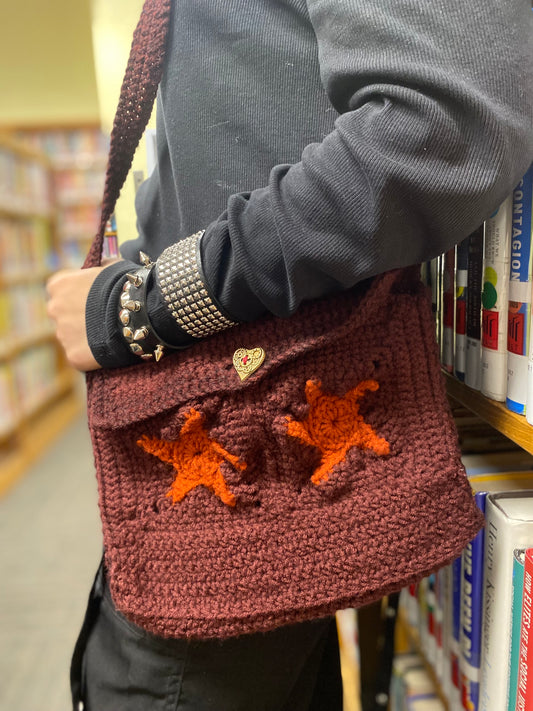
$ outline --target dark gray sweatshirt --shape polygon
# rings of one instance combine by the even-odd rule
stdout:
[[[138,362],[122,342],[116,317],[118,296],[130,260],[136,262],[141,249],[154,259],[169,245],[201,229],[207,229],[202,242],[202,267],[209,293],[233,321],[253,320],[268,311],[280,316],[291,315],[302,301],[319,297],[393,268],[418,263],[442,253],[469,234],[505,199],[533,160],[533,14],[528,0],[181,0],[174,4],[166,66],[158,98],[157,127],[158,167],[136,196],[139,238],[124,243],[121,252],[126,261],[105,270],[92,288],[86,312],[89,341],[97,360],[105,367]],[[156,329],[169,341],[184,345],[192,341],[175,324],[155,286],[150,293],[149,310]]]

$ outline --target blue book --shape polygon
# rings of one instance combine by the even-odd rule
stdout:
[[[483,590],[484,552],[484,530],[481,530],[477,535],[465,548],[461,557],[461,592],[460,647],[461,693],[462,707],[471,711],[478,711],[480,698],[481,656],[481,638],[483,617],[482,612]],[[485,513],[486,490],[475,493],[475,501],[480,510]]]

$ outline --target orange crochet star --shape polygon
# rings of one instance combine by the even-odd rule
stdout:
[[[149,437],[145,435],[138,440],[137,444],[147,452],[172,465],[178,473],[167,496],[172,497],[173,503],[179,502],[192,490],[202,485],[211,491],[227,505],[234,506],[236,501],[223,476],[220,467],[223,461],[227,461],[240,471],[244,470],[247,465],[231,454],[215,441],[210,439],[203,427],[203,416],[192,408],[186,415],[184,424],[176,441],[170,441]]]
[[[320,464],[311,477],[312,482],[317,485],[329,478],[329,474],[335,465],[343,461],[348,451],[353,447],[372,450],[380,456],[390,454],[389,442],[378,436],[371,426],[365,422],[359,411],[358,401],[363,397],[366,391],[376,391],[380,386],[375,380],[365,380],[343,397],[338,397],[321,392],[321,382],[307,381],[305,392],[310,409],[306,420],[300,422],[287,417],[287,434],[319,449],[322,454]]]

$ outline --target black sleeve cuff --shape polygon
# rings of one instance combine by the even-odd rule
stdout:
[[[94,282],[89,293],[86,306],[86,325],[88,341],[93,356],[102,367],[113,368],[139,364],[142,360],[132,353],[122,335],[120,322],[118,318],[120,297],[127,273],[135,270],[140,265],[124,260],[109,266],[100,273]],[[185,348],[197,340],[184,333],[173,319],[154,280],[152,280],[147,297],[147,310],[155,332],[164,340],[177,348]]]

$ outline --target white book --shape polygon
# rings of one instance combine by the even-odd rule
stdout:
[[[506,405],[510,410],[519,414],[525,414],[528,384],[529,331],[530,324],[533,271],[532,219],[533,211],[533,166],[531,166],[513,193],[512,233],[511,248],[508,317],[508,371]]]
[[[533,544],[533,490],[488,494],[486,502],[485,559],[483,617],[481,686],[480,693],[480,711],[501,711],[507,708],[511,621],[513,553],[515,548],[525,548]]]
[[[533,425],[533,307],[530,311],[529,347],[528,371],[527,378],[526,412],[526,418],[529,424]],[[533,293],[532,295],[532,304],[533,302]]]
[[[481,393],[492,399],[504,402],[507,394],[507,340],[509,268],[511,246],[512,208],[512,197],[509,197],[485,223],[485,233],[483,263],[482,332]]]

